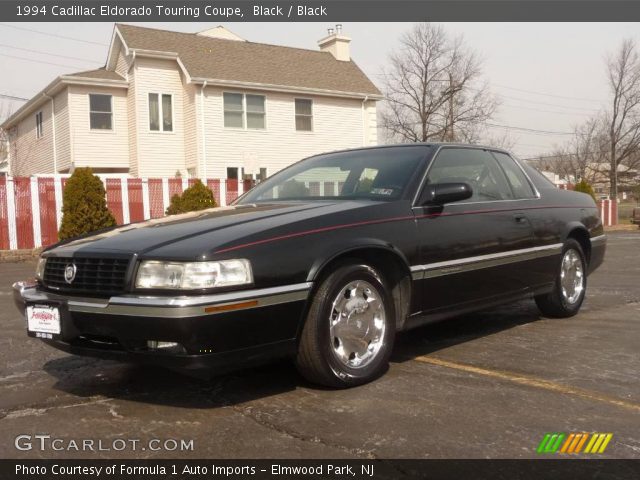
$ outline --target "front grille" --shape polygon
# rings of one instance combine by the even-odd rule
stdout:
[[[94,296],[109,296],[122,293],[125,289],[126,275],[130,259],[114,258],[82,258],[60,257],[48,257],[46,263],[43,281],[45,287],[53,291]],[[65,268],[72,264],[76,266],[76,275],[72,282],[68,283],[65,279]]]

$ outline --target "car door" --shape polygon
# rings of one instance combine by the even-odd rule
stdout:
[[[550,216],[546,208],[542,208],[540,195],[523,169],[514,158],[504,152],[493,151],[491,152],[505,173],[510,184],[515,197],[519,199],[523,209],[526,213],[533,230],[534,247],[542,247],[558,240],[553,238],[541,232],[558,231],[557,225],[550,225],[555,222],[554,217]],[[548,251],[541,250],[539,255],[530,255],[530,259],[520,262],[521,271],[526,272],[526,279],[530,288],[534,290],[553,282],[559,260],[556,255],[549,255]]]
[[[420,193],[413,209],[418,228],[420,265],[412,266],[413,277],[420,285],[422,311],[429,312],[438,310],[462,308],[480,302],[491,302],[523,291],[529,283],[526,272],[519,271],[518,257],[533,246],[533,231],[522,202],[528,200],[516,198],[503,169],[490,151],[481,148],[450,146],[444,146],[439,149],[429,167]],[[442,205],[423,205],[425,187],[433,184],[464,182],[471,186],[473,193],[470,199]]]

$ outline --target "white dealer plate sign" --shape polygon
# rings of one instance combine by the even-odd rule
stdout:
[[[59,309],[57,307],[43,306],[27,306],[26,313],[29,331],[37,333],[60,334],[61,330],[60,317]]]

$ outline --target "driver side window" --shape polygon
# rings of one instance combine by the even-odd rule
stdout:
[[[504,174],[493,157],[486,151],[480,149],[466,148],[443,148],[434,160],[428,175],[427,184],[446,183],[466,183],[470,185],[473,191],[473,196],[467,201],[477,202],[513,199],[512,191]]]

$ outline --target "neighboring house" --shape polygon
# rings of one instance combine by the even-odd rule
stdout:
[[[376,102],[382,98],[379,90],[350,58],[348,39],[339,28],[318,42],[319,51],[248,42],[220,26],[195,34],[183,33],[117,24],[114,29],[105,68],[60,76],[6,120],[1,127],[9,132],[11,169],[14,175],[66,173],[76,167],[89,166],[99,173],[123,173],[135,176],[174,176],[178,170],[182,176],[236,178],[241,172],[258,175],[271,174],[306,156],[321,152],[377,144]]]
[[[570,181],[562,177],[556,173],[549,171],[541,170],[540,172],[544,175],[557,187],[561,189],[568,189],[568,187],[571,183]]]
[[[592,184],[595,193],[602,196],[606,196],[610,195],[610,172],[611,168],[608,163],[590,163],[586,166],[589,177],[593,179]],[[635,186],[640,184],[640,173],[638,169],[634,169],[620,163],[617,167],[618,192],[622,192]]]

